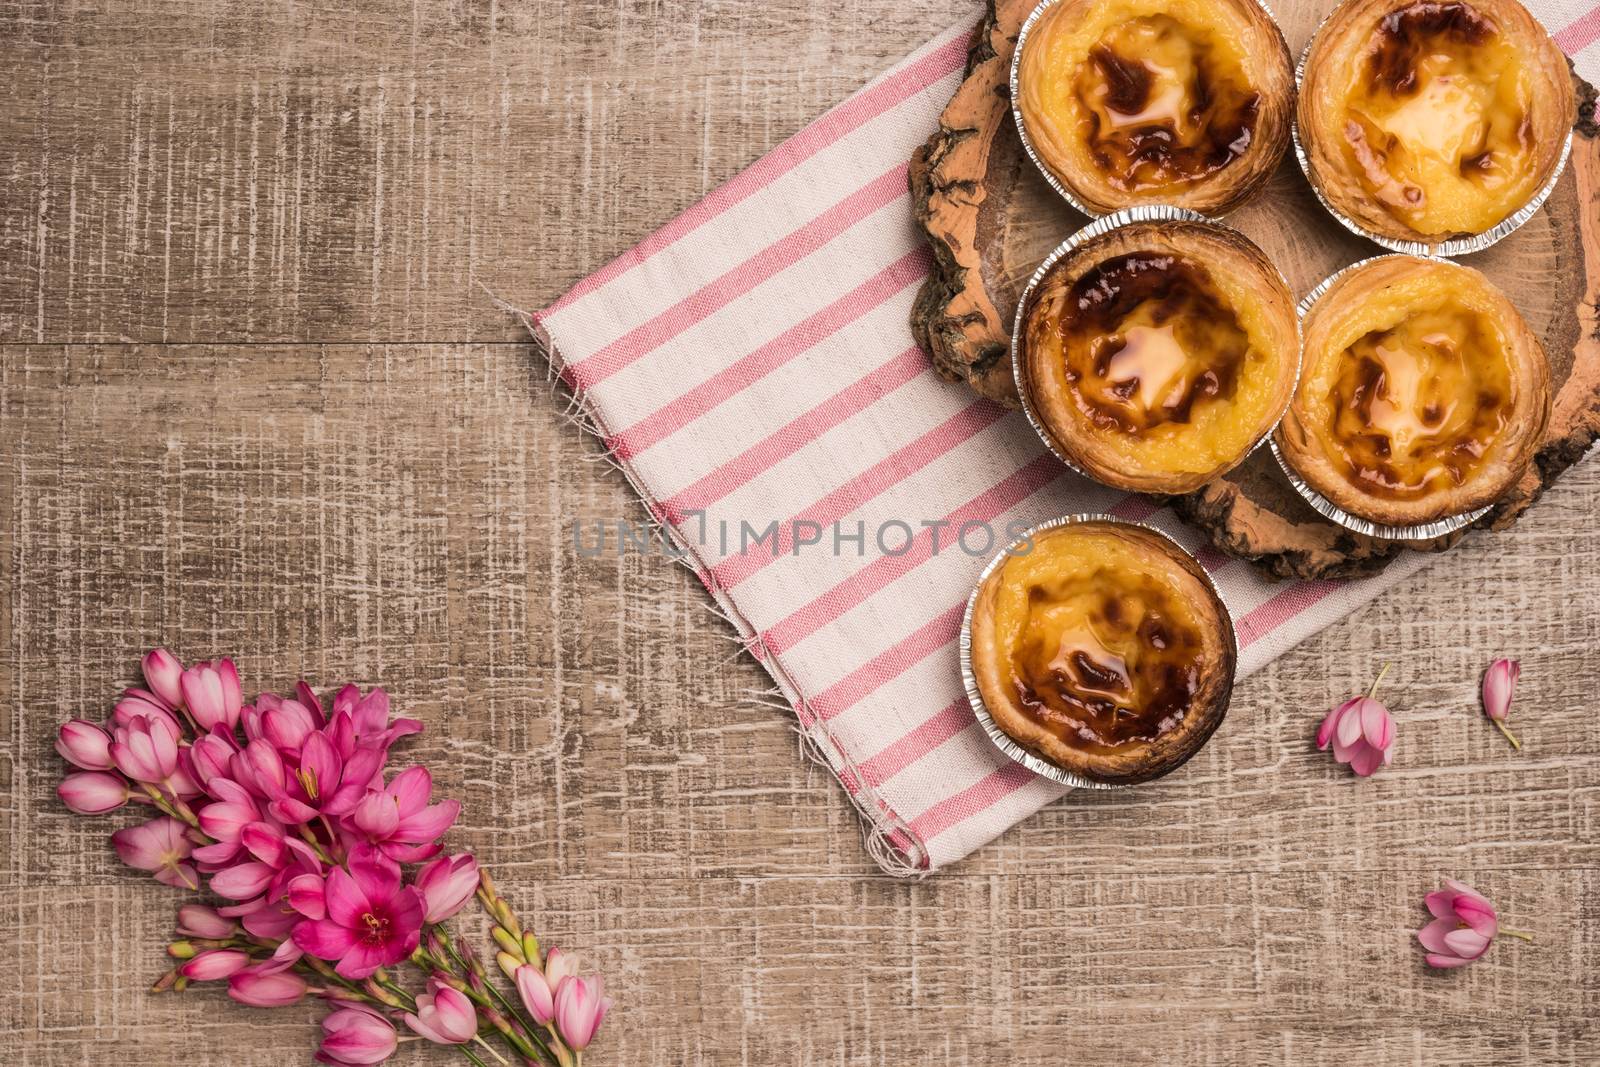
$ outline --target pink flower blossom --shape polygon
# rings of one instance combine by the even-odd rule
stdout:
[[[354,685],[346,685],[335,696],[329,726],[330,735],[341,755],[348,759],[358,747],[375,746],[385,750],[401,737],[420,732],[422,725],[418,720],[403,718],[389,720],[389,700],[386,692],[379,688],[363,697]]]
[[[216,731],[196,738],[189,749],[189,764],[192,777],[208,793],[215,794],[210,787],[213,779],[228,778],[231,774],[232,761],[240,750],[232,736],[224,731]]]
[[[1393,720],[1388,710],[1373,698],[1377,688],[1388,669],[1386,665],[1366,696],[1349,700],[1330,711],[1319,727],[1316,740],[1319,750],[1326,749],[1331,741],[1335,760],[1348,764],[1358,776],[1370,777],[1379,767],[1390,763],[1395,733]]]
[[[411,1030],[430,1041],[440,1044],[462,1044],[471,1040],[477,1033],[478,1018],[476,1008],[466,995],[435,978],[430,978],[427,991],[416,996],[416,1012],[404,1014],[404,1020]]]
[[[111,835],[112,843],[123,862],[134,868],[153,872],[157,881],[176,887],[199,889],[199,879],[193,865],[187,862],[193,848],[184,824],[168,816],[160,816],[142,824],[122,829]]]
[[[515,975],[515,984],[522,1003],[532,1019],[541,1026],[548,1026],[555,1017],[554,993],[543,972],[537,964],[527,963],[517,968]]]
[[[110,770],[114,766],[109,750],[111,739],[103,729],[84,720],[75,719],[63,724],[59,729],[55,745],[56,751],[71,764],[84,769],[94,771]]]
[[[555,994],[555,1008],[557,1028],[562,1038],[571,1049],[582,1052],[589,1045],[607,1013],[613,1005],[612,999],[603,995],[603,983],[600,977],[584,978],[573,975],[562,978]]]
[[[308,989],[308,984],[303,978],[290,972],[263,972],[256,966],[232,975],[229,979],[229,996],[241,1003],[250,1006],[268,1008],[287,1006],[298,1001]]]
[[[369,848],[361,847],[352,853],[346,868],[335,868],[329,873],[324,886],[325,918],[307,918],[293,928],[294,943],[305,952],[326,960],[338,960],[335,970],[346,978],[365,978],[380,968],[408,958],[420,942],[423,913],[422,898],[413,887],[402,887],[399,864]]]
[[[1511,734],[1506,725],[1516,684],[1520,676],[1520,663],[1516,660],[1501,658],[1494,661],[1485,672],[1482,682],[1482,699],[1485,713],[1516,750],[1520,750],[1520,742]]]
[[[216,800],[199,809],[198,818],[201,830],[213,839],[213,843],[201,847],[196,853],[197,860],[209,864],[223,864],[234,858],[244,847],[242,836],[246,827],[262,822],[265,816],[255,798],[234,780],[219,777],[212,780],[207,789]]]
[[[273,694],[263,693],[258,698],[256,706],[243,709],[243,729],[247,740],[264,739],[281,751],[298,751],[312,733],[324,727],[319,707],[315,712],[297,700],[286,700]]]
[[[356,806],[374,784],[381,784],[381,772],[387,757],[386,749],[373,746],[355,748],[347,757],[342,755],[325,733],[320,731],[309,734],[298,753],[291,753],[295,765],[285,764],[276,749],[265,739],[250,741],[245,753],[257,781],[270,798],[269,811],[278,819],[289,824],[308,822],[320,815],[342,816]]]
[[[182,964],[178,969],[180,974],[194,981],[210,981],[228,978],[250,965],[250,958],[244,951],[233,949],[219,949],[202,952]]]
[[[205,905],[193,904],[185,904],[178,909],[177,934],[205,939],[219,940],[231,937],[237,930],[237,924],[221,916],[216,909]]]
[[[242,707],[242,696],[238,674],[231,659],[224,658],[214,663],[201,661],[183,672],[179,683],[184,705],[201,730],[209,732],[221,722],[231,731],[238,723]]]
[[[442,856],[425,865],[414,878],[414,885],[423,898],[425,911],[424,918],[426,923],[438,923],[453,916],[472,899],[479,884],[479,870],[475,858],[470,854],[465,853],[452,856]]]
[[[381,792],[370,792],[354,806],[350,821],[366,839],[398,862],[418,862],[434,856],[441,848],[436,839],[448,830],[459,814],[461,803],[452,799],[430,806],[432,780],[430,773],[424,767],[412,767],[395,776]]]
[[[67,808],[76,814],[89,815],[103,814],[123,806],[129,799],[128,783],[119,775],[103,772],[85,771],[68,775],[57,787],[57,796]]]
[[[1531,936],[1521,932],[1501,929],[1496,910],[1487,898],[1462,882],[1447,878],[1442,888],[1426,896],[1425,904],[1435,919],[1418,931],[1417,938],[1427,951],[1426,961],[1430,966],[1443,969],[1463,966],[1483,957],[1499,933],[1531,941]]]
[[[157,648],[148,653],[142,660],[142,671],[151,691],[169,706],[176,707],[182,703],[180,680],[183,670],[181,662],[164,648]]]
[[[154,717],[135,717],[114,730],[114,739],[109,746],[109,753],[118,770],[135,781],[156,785],[161,785],[171,779],[178,769],[180,731],[169,719]]]
[[[322,1020],[323,1038],[315,1058],[319,1062],[337,1067],[365,1067],[383,1062],[397,1050],[398,1038],[395,1028],[386,1018],[367,1006],[349,1003],[330,1013]]]

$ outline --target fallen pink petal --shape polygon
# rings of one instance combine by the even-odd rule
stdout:
[[[1519,661],[1505,658],[1494,661],[1484,673],[1481,692],[1484,712],[1517,751],[1522,745],[1509,730],[1506,724],[1521,670]]]

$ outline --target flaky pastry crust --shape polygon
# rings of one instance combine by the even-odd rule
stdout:
[[[1287,147],[1293,99],[1293,76],[1289,53],[1279,28],[1255,0],[1060,0],[1042,14],[1027,33],[1018,62],[1018,113],[1037,157],[1074,198],[1098,215],[1141,203],[1167,203],[1215,216],[1242,205],[1270,174]]]
[[[1556,171],[1575,116],[1575,97],[1565,57],[1536,19],[1514,0],[1346,0],[1321,27],[1307,54],[1296,116],[1310,180],[1330,205],[1369,233],[1393,240],[1433,244],[1489,231],[1529,203]]]
[[[1191,757],[1223,722],[1231,694],[1237,655],[1229,616],[1196,562],[1163,536],[1131,524],[1094,520],[1037,533],[1025,554],[1012,556],[988,575],[975,598],[971,626],[973,671],[987,711],[998,727],[1025,748],[1065,770],[1097,782],[1128,785],[1167,774]]]
[[[1497,501],[1515,484],[1535,455],[1550,412],[1549,366],[1539,342],[1510,301],[1475,269],[1444,261],[1399,255],[1374,259],[1343,273],[1310,309],[1305,319],[1302,381],[1274,437],[1281,457],[1301,479],[1345,512],[1384,526],[1414,526],[1464,514]]]
[[[1029,295],[1020,342],[1018,383],[1024,402],[1058,453],[1096,480],[1126,490],[1170,494],[1191,491],[1239,464],[1280,418],[1293,392],[1300,359],[1295,304],[1281,276],[1254,244],[1228,227],[1189,221],[1152,221],[1127,224],[1082,244],[1054,264]]]

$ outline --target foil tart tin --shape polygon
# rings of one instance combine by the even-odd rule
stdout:
[[[1101,481],[1077,465],[1037,414],[1023,370],[1023,339],[1024,325],[1034,292],[1043,279],[1059,261],[1082,245],[1126,225],[1144,222],[1190,222],[1236,233],[1232,227],[1194,211],[1165,204],[1136,205],[1096,218],[1053,249],[1031,276],[1018,302],[1013,318],[1010,346],[1012,370],[1022,408],[1030,426],[1054,456],[1073,471],[1092,481]],[[1260,434],[1239,459],[1240,464],[1274,433],[1282,417],[1278,418]],[[1304,364],[1299,324],[1302,315],[1297,315],[1295,388]],[[1272,265],[1285,289],[1292,291],[1276,266]]]
[[[1076,210],[1092,219],[1112,214],[1092,209],[1070,190],[1042,160],[1029,136],[1020,108],[1020,74],[1021,60],[1029,33],[1050,8],[1063,0],[1041,0],[1022,23],[1014,47],[1010,68],[1008,85],[1012,118],[1024,151],[1044,179],[1063,200]],[[1273,22],[1278,22],[1275,15],[1265,0],[1256,0],[1257,4]]]
[[[1432,244],[1391,238],[1365,229],[1360,223],[1339,211],[1328,199],[1313,175],[1308,153],[1301,138],[1297,99],[1290,125],[1292,149],[1301,171],[1317,200],[1329,215],[1348,231],[1393,252],[1428,257],[1460,256],[1482,251],[1494,245],[1521,227],[1538,212],[1553,192],[1568,164],[1573,142],[1573,131],[1569,129],[1550,177],[1524,206],[1487,231]],[[1343,4],[1339,4],[1320,23],[1300,55],[1294,71],[1294,81],[1297,98],[1302,89],[1307,63],[1312,50],[1324,27]]]
[[[1009,76],[1010,109],[1023,149],[1036,168],[1055,192],[1073,208],[1092,219],[1100,217],[1101,213],[1090,208],[1073,193],[1042,160],[1029,136],[1020,106],[1020,67],[1025,45],[1030,32],[1051,7],[1062,0],[1041,0],[1023,22],[1014,46]]]
[[[1275,438],[1269,438],[1271,450],[1278,465],[1293,488],[1312,508],[1324,517],[1351,531],[1371,537],[1392,540],[1430,540],[1459,530],[1487,514],[1494,507],[1492,503],[1475,510],[1427,523],[1405,526],[1393,526],[1376,523],[1344,510],[1302,479],[1285,458]],[[1397,253],[1371,257],[1346,266],[1324,279],[1303,298],[1296,310],[1302,325],[1314,305],[1343,276],[1368,264],[1392,258],[1420,258],[1449,263],[1441,257],[1407,253]]]
[[[993,719],[984,700],[972,667],[972,620],[978,596],[989,577],[1012,556],[1013,548],[1055,528],[1091,523],[1136,527],[1157,535],[1184,557],[1193,560],[1193,556],[1168,534],[1151,524],[1121,519],[1107,514],[1081,513],[1052,519],[1031,527],[992,558],[979,575],[967,602],[959,637],[960,668],[965,692],[976,719],[992,743],[1007,757],[1043,778],[1067,787],[1102,790],[1126,789],[1141,783],[1110,783],[1093,780],[1062,768],[1025,748],[1003,731]],[[1232,614],[1210,574],[1195,561],[1198,574],[1219,603],[1228,622],[1226,636],[1237,673],[1238,637]]]

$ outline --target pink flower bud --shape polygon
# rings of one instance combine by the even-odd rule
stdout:
[[[470,1040],[476,1035],[478,1023],[476,1008],[466,995],[434,978],[429,978],[428,992],[416,995],[417,1011],[403,1016],[410,1029],[430,1041],[440,1044],[461,1044]]]
[[[201,662],[183,672],[180,679],[180,689],[187,708],[201,729],[209,731],[220,722],[231,731],[238,723],[242,708],[242,696],[237,672],[231,660],[224,658],[215,663]]]
[[[178,911],[177,933],[185,936],[219,940],[231,937],[237,930],[236,924],[220,915],[215,908],[197,904],[188,904],[180,907]]]
[[[322,1021],[324,1036],[316,1057],[319,1062],[337,1065],[372,1065],[381,1063],[397,1050],[398,1038],[395,1028],[386,1018],[366,1006],[350,1004],[328,1014]]]
[[[547,954],[544,967],[545,976],[552,990],[558,989],[562,979],[569,976],[576,976],[579,968],[579,961],[575,955],[565,953],[558,948],[552,947]]]
[[[277,872],[262,862],[248,861],[234,864],[212,875],[210,885],[212,891],[229,900],[245,901],[255,897],[264,891]]]
[[[252,968],[236,973],[229,978],[229,996],[240,1003],[250,1006],[268,1008],[286,1006],[299,1000],[307,990],[308,984],[304,979],[291,972],[263,973]]]
[[[1482,698],[1486,713],[1491,720],[1503,721],[1507,719],[1516,683],[1520,676],[1520,662],[1502,657],[1494,661],[1484,674],[1482,685]]]
[[[250,964],[250,958],[245,952],[234,949],[223,949],[203,952],[181,965],[178,969],[180,974],[194,981],[213,981],[227,978],[241,971]]]
[[[119,808],[127,802],[129,794],[126,780],[120,776],[104,772],[86,772],[69,774],[57,787],[57,796],[67,808],[75,813],[85,815],[99,815]]]
[[[164,648],[157,648],[148,653],[142,661],[143,674],[151,691],[170,706],[177,707],[182,703],[180,680],[183,670],[181,662]]]
[[[522,1002],[532,1019],[539,1025],[548,1025],[554,1017],[554,995],[543,973],[537,965],[529,963],[516,968],[515,983]]]
[[[576,976],[568,976],[562,979],[555,996],[556,1025],[561,1037],[572,1050],[581,1051],[589,1045],[614,1001],[604,996],[602,978],[596,977],[587,979]]]
[[[88,770],[110,770],[113,764],[109,751],[111,739],[102,728],[83,720],[75,719],[61,725],[54,748],[66,760],[76,766]]]
[[[471,900],[479,884],[479,871],[474,856],[465,854],[440,857],[425,865],[419,872],[414,884],[423,897],[425,909],[424,920],[428,923],[440,922],[454,915]]]
[[[157,696],[144,690],[130,689],[124,692],[114,707],[110,723],[113,728],[126,726],[138,719],[156,719],[166,722],[180,735],[183,731],[178,718]]]
[[[114,730],[114,738],[109,747],[109,753],[117,768],[133,780],[151,784],[162,784],[178,769],[179,730],[167,720],[153,717],[136,717]]]

